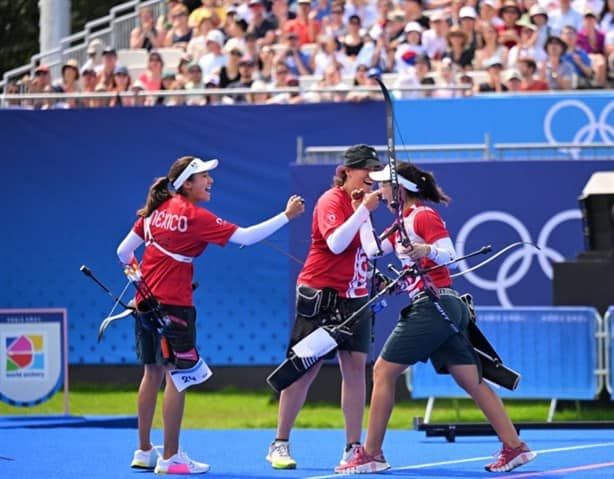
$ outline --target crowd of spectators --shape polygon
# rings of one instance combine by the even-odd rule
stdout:
[[[284,103],[332,101],[361,101],[377,97],[376,91],[357,87],[374,87],[373,75],[387,73],[397,97],[456,97],[488,92],[566,90],[578,88],[608,88],[614,77],[614,0],[215,0],[189,1],[167,0],[163,14],[156,18],[151,7],[140,7],[138,25],[130,32],[129,47],[148,51],[146,64],[136,74],[133,65],[121,65],[115,48],[94,38],[87,47],[88,60],[81,66],[75,59],[64,62],[60,78],[52,78],[49,67],[40,64],[32,74],[6,87],[5,93],[74,93],[109,92],[116,95],[46,100],[11,100],[11,104],[41,108],[55,107],[205,104]],[[169,47],[182,52],[177,65],[167,66],[160,52]],[[162,90],[167,95],[153,94]],[[205,91],[214,88],[215,94]]]

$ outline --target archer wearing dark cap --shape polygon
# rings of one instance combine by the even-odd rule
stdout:
[[[344,166],[354,168],[370,168],[374,167],[378,168],[382,168],[382,165],[379,160],[375,149],[370,146],[363,144],[358,144],[348,148],[343,155],[344,159]]]
[[[369,178],[369,172],[383,168],[373,147],[362,144],[349,147],[343,154],[343,164],[338,167],[333,186],[321,195],[314,208],[311,230],[311,242],[307,258],[297,280],[296,318],[292,331],[287,354],[291,354],[294,345],[321,326],[346,318],[359,309],[368,301],[367,260],[362,250],[359,231],[363,223],[371,231],[369,215],[379,205],[379,191],[373,191],[374,181]],[[371,310],[366,306],[350,327],[352,334],[338,344],[336,351],[342,373],[342,407],[345,419],[345,448],[341,447],[341,464],[350,461],[360,446],[366,395],[365,368],[371,340]],[[279,419],[275,438],[269,447],[267,458],[274,469],[295,469],[297,464],[290,451],[290,434],[297,415],[303,405],[309,388],[319,371],[324,357],[332,357],[335,352],[320,356],[315,365],[281,392],[279,404]],[[335,318],[335,311],[339,311],[343,318]]]

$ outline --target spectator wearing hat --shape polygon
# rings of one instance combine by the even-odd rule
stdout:
[[[405,40],[405,33],[404,29],[407,22],[404,11],[399,9],[394,9],[388,15],[388,21],[385,27],[386,35],[391,45],[395,48]]]
[[[450,58],[458,71],[464,71],[473,69],[474,51],[469,47],[467,34],[457,25],[451,27],[446,36],[448,48],[441,58]]]
[[[476,93],[500,93],[507,92],[508,88],[505,84],[502,77],[503,66],[500,60],[496,58],[490,58],[484,65],[488,75],[487,81],[476,85],[475,90]]]
[[[245,54],[245,50],[243,41],[235,38],[228,40],[224,46],[223,50],[226,56],[226,63],[212,72],[219,77],[218,88],[226,88],[231,83],[238,81],[240,76],[240,69],[239,65],[241,60]]]
[[[567,48],[565,52],[562,56],[562,60],[567,62],[573,66],[578,80],[577,84],[577,88],[592,88],[592,80],[594,77],[594,72],[592,68],[591,61],[587,53],[577,45],[577,33],[574,27],[568,25],[562,28],[561,38],[565,43]]]
[[[140,25],[136,26],[131,32],[130,39],[130,48],[135,49],[145,49],[148,51],[159,48],[161,47],[164,41],[164,31],[160,31],[155,27],[155,23],[153,10],[149,7],[141,7],[139,10],[139,19]]]
[[[24,78],[25,93],[43,93],[47,91],[50,91],[52,82],[50,70],[48,66],[44,65],[38,65],[35,69],[31,78],[29,77]],[[37,109],[41,109],[43,106],[43,100],[28,100],[30,99],[21,101],[23,106],[30,107]]]
[[[493,24],[487,24],[482,27],[482,33],[484,46],[475,52],[474,61],[474,68],[477,70],[483,70],[487,67],[485,65],[492,60],[498,60],[505,68],[507,65],[509,52],[507,48],[499,42],[499,31]]]
[[[548,23],[551,28],[551,34],[559,36],[564,26],[571,25],[578,31],[582,28],[582,14],[574,9],[571,5],[571,0],[558,0],[560,7],[552,11],[549,16]]]
[[[81,90],[83,93],[88,92],[94,92],[97,84],[97,77],[96,73],[93,68],[82,68],[80,75],[81,86]]]
[[[297,15],[295,19],[289,20],[282,26],[283,31],[286,35],[291,32],[296,33],[299,38],[299,42],[301,46],[307,43],[315,43],[321,31],[321,24],[316,18],[317,12],[311,9],[311,0],[297,0]]]
[[[537,34],[537,26],[531,23],[519,22],[521,25],[520,42],[510,49],[508,57],[508,67],[516,67],[518,58],[524,57],[533,58],[536,62],[540,63],[544,61],[546,57],[544,49],[536,46]]]
[[[172,90],[172,86],[176,81],[176,76],[174,72],[170,70],[163,71],[160,90],[163,91],[167,91]],[[155,105],[168,105],[168,96],[158,96],[155,100]]]
[[[395,98],[420,98],[424,96],[424,92],[419,88],[424,78],[426,78],[431,70],[431,61],[426,53],[415,57],[413,68],[409,68],[404,71],[399,73],[392,87]],[[405,88],[407,88],[414,88],[411,90]]]
[[[301,50],[298,36],[295,32],[286,33],[283,44],[285,48],[280,49],[274,61],[280,60],[284,62],[293,76],[309,75],[313,72],[310,67],[310,56]]]
[[[189,12],[187,7],[183,3],[178,3],[170,10],[171,27],[166,34],[164,41],[164,47],[175,47],[185,49],[192,37],[193,33],[193,29],[189,24]]]
[[[430,28],[422,34],[422,42],[427,54],[431,60],[440,60],[447,49],[446,33],[447,34],[449,27],[446,15],[441,11],[434,11],[430,17]]]
[[[514,68],[505,71],[503,74],[504,83],[508,90],[508,92],[520,92],[521,90],[522,78],[518,70]]]
[[[62,66],[61,73],[61,80],[57,86],[65,93],[76,93],[81,91],[81,87],[79,81],[80,76],[79,69],[79,62],[75,59],[70,59]],[[78,99],[74,98],[66,99],[67,106],[70,108],[76,108],[79,104]]]
[[[270,89],[270,85],[265,82],[261,80],[255,80],[250,88],[252,92],[246,95],[247,103],[252,104],[266,104],[271,97]]]
[[[594,73],[594,83],[600,87],[605,87],[607,80],[607,64],[605,54],[605,34],[598,29],[597,17],[592,10],[586,10],[584,14],[583,27],[578,33],[577,38],[577,46],[586,52],[589,56]]]
[[[255,34],[259,44],[261,45],[265,44],[270,45],[276,42],[275,26],[271,20],[266,17],[266,13],[264,0],[249,0],[249,7],[251,14],[248,24],[248,32],[251,32]]]
[[[201,68],[203,76],[206,76],[219,69],[226,64],[227,60],[226,56],[223,51],[224,41],[224,37],[221,31],[216,29],[209,32],[206,38],[206,43],[207,53],[201,57],[198,62]]]
[[[517,60],[517,68],[522,78],[520,88],[521,91],[529,92],[534,91],[546,91],[550,89],[548,83],[536,77],[537,68],[537,64],[534,59],[527,57],[522,57]]]
[[[134,98],[122,97],[121,94],[124,93],[129,92],[131,88],[131,77],[128,70],[125,66],[118,66],[115,70],[113,78],[112,86],[110,90],[117,95],[109,100],[109,107],[124,106],[134,106]]]
[[[190,55],[190,60],[188,63],[192,61],[199,61],[202,56],[207,53],[207,45],[206,47],[207,36],[209,32],[215,29],[214,25],[211,19],[211,16],[201,15],[198,22],[194,27],[192,37],[186,47],[186,53]]]
[[[456,75],[455,66],[450,58],[443,58],[439,64],[439,75],[436,83],[439,88],[432,90],[430,96],[437,98],[449,98],[461,96],[461,91],[454,88],[458,86]],[[424,80],[420,84],[428,84]],[[424,79],[427,80],[428,77]]]
[[[97,84],[103,84],[107,90],[110,90],[112,86],[113,76],[116,67],[118,66],[116,49],[110,46],[106,46],[102,52],[102,66],[97,71]]]
[[[544,49],[545,43],[548,37],[552,34],[552,30],[548,22],[548,15],[546,9],[538,4],[535,4],[529,8],[528,16],[530,23],[534,24],[537,28],[535,43],[535,47],[538,48]]]
[[[543,81],[547,82],[551,90],[567,90],[571,88],[574,71],[573,66],[562,58],[567,49],[566,43],[558,36],[553,35],[546,40],[545,49],[547,54],[547,58],[542,65],[539,73],[540,77]]]
[[[408,69],[412,69],[415,64],[415,60],[418,56],[426,54],[426,50],[422,44],[422,26],[417,22],[408,22],[404,29],[406,38],[405,42],[399,44],[395,52],[395,59],[394,70],[398,73],[403,73]]]
[[[480,34],[484,25],[493,24],[496,28],[503,24],[502,20],[498,15],[498,11],[496,8],[497,4],[497,0],[480,0],[479,5],[478,16],[476,28]]]
[[[520,39],[520,32],[521,28],[518,24],[522,14],[522,12],[515,0],[504,0],[504,1],[499,11],[499,15],[502,20],[502,23],[496,27],[499,32],[499,42],[507,47],[508,50],[518,43]]]
[[[100,39],[96,38],[90,41],[86,51],[88,58],[82,67],[82,70],[87,69],[91,69],[95,71],[102,67],[102,52],[104,48],[103,42]]]
[[[459,12],[459,19],[458,24],[460,28],[467,36],[467,46],[474,54],[478,47],[479,41],[479,36],[476,28],[477,26],[477,13],[474,7],[466,5],[461,8]]]
[[[222,3],[215,0],[202,0],[198,6],[192,10],[188,19],[188,25],[195,29],[200,23],[203,18],[207,18],[212,24],[212,28],[220,28],[225,22],[227,14],[227,9],[220,5]]]

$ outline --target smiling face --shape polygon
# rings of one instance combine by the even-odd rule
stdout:
[[[356,189],[362,189],[366,193],[371,192],[375,183],[369,176],[369,172],[377,170],[379,168],[346,168],[346,174],[347,178],[344,184],[344,188],[349,194]]]
[[[207,202],[211,200],[211,193],[212,185],[214,181],[212,176],[207,171],[200,173],[195,173],[186,181],[182,187],[185,196],[191,203],[203,202]]]

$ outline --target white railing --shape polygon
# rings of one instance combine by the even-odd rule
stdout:
[[[32,56],[29,63],[20,67],[4,72],[0,86],[3,90],[9,82],[20,79],[27,74],[31,74],[38,65],[43,64],[49,67],[52,77],[60,76],[61,67],[67,59],[74,58],[82,65],[87,59],[87,46],[92,39],[99,39],[106,45],[112,45],[115,49],[129,48],[130,32],[138,23],[138,10],[145,5],[152,8],[156,16],[164,13],[164,0],[149,0],[143,1],[133,0],[111,8],[109,15],[86,23],[83,31],[68,36],[61,39],[60,44],[57,48]]]

